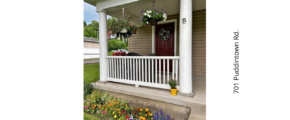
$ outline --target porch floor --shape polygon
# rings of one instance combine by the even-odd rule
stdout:
[[[189,119],[190,120],[205,120],[206,103],[204,95],[195,94],[193,98],[177,95],[178,96],[173,96],[170,94],[170,90],[160,89],[149,87],[142,86],[138,87],[135,87],[135,85],[111,82],[99,83],[101,82],[95,82],[97,83],[93,83],[95,87],[101,90],[109,91],[119,93],[146,98],[159,101],[170,103],[183,106],[187,106],[191,108],[191,113]]]

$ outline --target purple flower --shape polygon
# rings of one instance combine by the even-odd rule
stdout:
[[[170,114],[167,114],[167,120],[170,120]]]
[[[158,14],[158,12],[155,13]]]
[[[156,111],[155,115],[156,113],[156,120],[159,119],[160,119],[160,117],[157,110]]]
[[[144,18],[141,19],[144,20]]]
[[[143,11],[140,12],[143,14]]]

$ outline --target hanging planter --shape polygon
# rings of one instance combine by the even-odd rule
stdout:
[[[148,20],[150,25],[152,26],[156,26],[158,22],[158,20],[157,19],[149,18]]]
[[[127,29],[125,28],[120,31],[122,33],[127,33]]]
[[[127,29],[125,28],[120,31],[122,33],[127,33]]]
[[[144,8],[141,12],[141,18],[139,18],[140,23],[143,25],[150,23],[151,26],[153,26],[157,25],[158,21],[166,21],[167,17],[167,15],[163,9],[158,10],[154,8],[154,3],[153,5],[153,9],[144,10]],[[153,2],[155,3],[154,0]]]
[[[132,35],[137,33],[138,27],[135,27],[137,26],[131,24],[130,21],[130,19],[133,17],[129,17],[127,20],[126,17],[124,15],[124,8],[123,10],[123,14],[121,18],[119,19],[114,19],[111,21],[111,25],[107,28],[110,30],[111,30],[113,35],[116,35],[117,38],[121,36],[124,38],[128,38],[132,36]]]

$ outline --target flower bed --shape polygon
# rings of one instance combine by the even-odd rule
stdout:
[[[108,95],[107,93],[102,93],[97,90],[96,90],[92,92],[92,94],[86,96],[84,102],[84,111],[88,113],[96,115],[101,118],[104,119],[125,120],[172,120],[174,119],[170,119],[170,114],[166,115],[162,112],[162,108],[159,114],[158,111],[153,112],[147,108],[135,107],[134,106],[128,107],[128,102],[125,100],[118,99]]]

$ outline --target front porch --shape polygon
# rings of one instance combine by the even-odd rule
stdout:
[[[172,14],[179,14],[177,19],[170,19],[157,23],[161,26],[152,26],[151,34],[147,35],[153,38],[145,40],[152,42],[151,46],[152,52],[146,54],[152,53],[156,55],[155,59],[149,56],[135,57],[136,58],[125,57],[113,57],[107,56],[107,45],[106,34],[108,30],[106,24],[107,19],[106,15],[108,14],[118,18],[117,13],[124,14],[129,17],[131,16],[136,20],[131,22],[141,28],[145,27],[138,22],[138,17],[141,13],[142,7],[148,8],[152,6],[152,1],[142,0],[132,1],[130,0],[126,2],[116,1],[114,2],[110,1],[97,1],[96,6],[99,14],[100,46],[100,68],[102,69],[100,72],[100,81],[110,81],[133,84],[137,87],[140,85],[166,89],[171,89],[167,82],[170,79],[175,79],[178,83],[178,92],[188,96],[193,96],[192,71],[192,36],[193,26],[192,11],[198,9],[203,9],[203,6],[195,8],[193,8],[193,3],[202,3],[204,0],[198,0],[194,1],[190,0],[173,0],[169,2],[162,0],[156,1],[156,7],[161,8],[165,11],[169,19]],[[158,39],[159,31],[162,29],[168,29],[170,33],[170,37],[166,41]],[[134,48],[130,42],[129,44],[129,52],[136,52],[131,48]],[[139,34],[142,34],[141,29]],[[132,38],[128,41],[131,42]],[[172,63],[168,62],[175,61]]]

